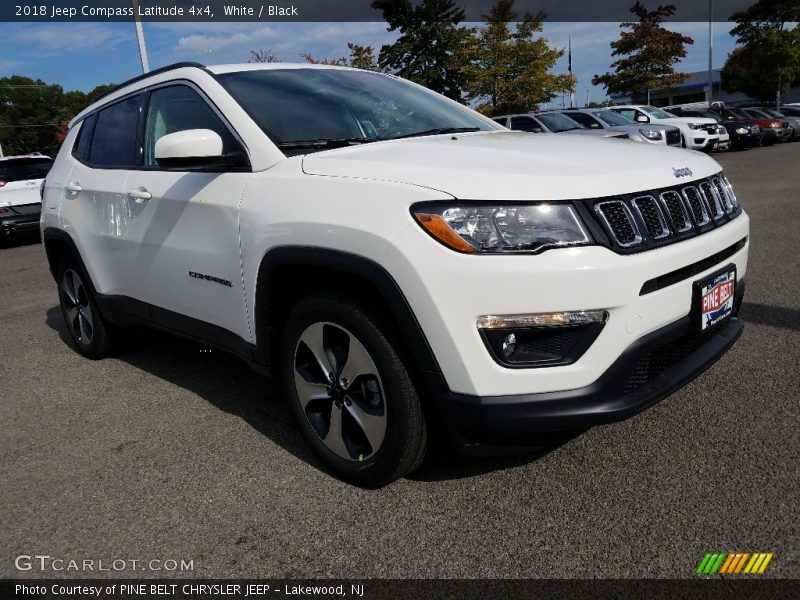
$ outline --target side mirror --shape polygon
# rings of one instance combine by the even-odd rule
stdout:
[[[649,117],[648,117],[644,115],[640,115],[636,117],[636,121],[640,123],[649,123],[650,121]]]
[[[172,170],[189,170],[205,168],[220,168],[242,166],[247,162],[241,153],[223,155],[223,140],[215,131],[204,129],[194,129],[181,131],[165,135],[157,140],[155,146],[155,160],[161,168]]]

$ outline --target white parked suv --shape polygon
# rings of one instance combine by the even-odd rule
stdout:
[[[730,137],[726,130],[713,119],[701,117],[678,117],[654,106],[640,105],[622,105],[603,109],[616,112],[629,119],[639,123],[650,123],[676,126],[681,130],[683,146],[690,149],[705,151],[720,150],[728,149],[730,145]]]
[[[42,183],[53,163],[50,157],[37,153],[27,155],[0,157],[0,244],[23,233],[37,233],[40,221],[41,199],[40,195]]]
[[[707,156],[677,149],[603,140],[508,131],[466,107],[399,78],[360,70],[315,65],[259,64],[206,67],[185,62],[130,80],[77,115],[45,185],[41,225],[47,258],[58,287],[61,309],[72,345],[87,358],[107,357],[121,326],[143,323],[236,353],[260,372],[278,372],[299,428],[321,461],[344,479],[366,485],[383,485],[412,471],[422,461],[429,431],[444,430],[463,453],[480,454],[537,447],[541,431],[572,431],[633,416],[689,381],[717,360],[738,339],[743,326],[739,316],[748,252],[749,222],[719,165]]]

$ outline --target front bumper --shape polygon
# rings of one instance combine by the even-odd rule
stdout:
[[[742,302],[744,286],[742,280],[738,284],[733,318],[703,335],[693,334],[693,321],[687,316],[643,337],[629,347],[596,382],[581,388],[560,392],[491,397],[481,397],[450,393],[439,399],[446,413],[446,423],[458,449],[464,454],[482,456],[536,448],[538,434],[545,432],[572,431],[626,419],[646,409],[695,378],[712,365],[735,343],[742,333],[743,323],[737,315]]]
[[[26,233],[33,233],[39,230],[41,210],[41,204],[33,204],[24,206],[10,207],[6,207],[4,212],[0,214],[0,237],[9,237]]]
[[[706,151],[710,151],[715,150],[720,140],[718,136],[712,136],[704,137],[703,134],[693,131],[690,136],[686,137],[687,143],[687,147],[691,149]]]
[[[732,143],[736,147],[754,147],[760,145],[765,136],[762,132],[754,133],[740,134],[735,132],[731,134]]]

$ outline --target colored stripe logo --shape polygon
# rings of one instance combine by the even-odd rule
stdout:
[[[763,574],[774,555],[773,553],[726,553],[706,553],[696,570],[696,574]]]

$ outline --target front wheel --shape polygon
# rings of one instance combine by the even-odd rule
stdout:
[[[325,465],[342,478],[357,484],[375,487],[385,485],[412,472],[422,461],[426,446],[426,426],[419,398],[403,361],[378,317],[350,298],[332,293],[312,295],[301,301],[290,313],[281,342],[281,361],[283,381],[296,422],[310,446]]]

